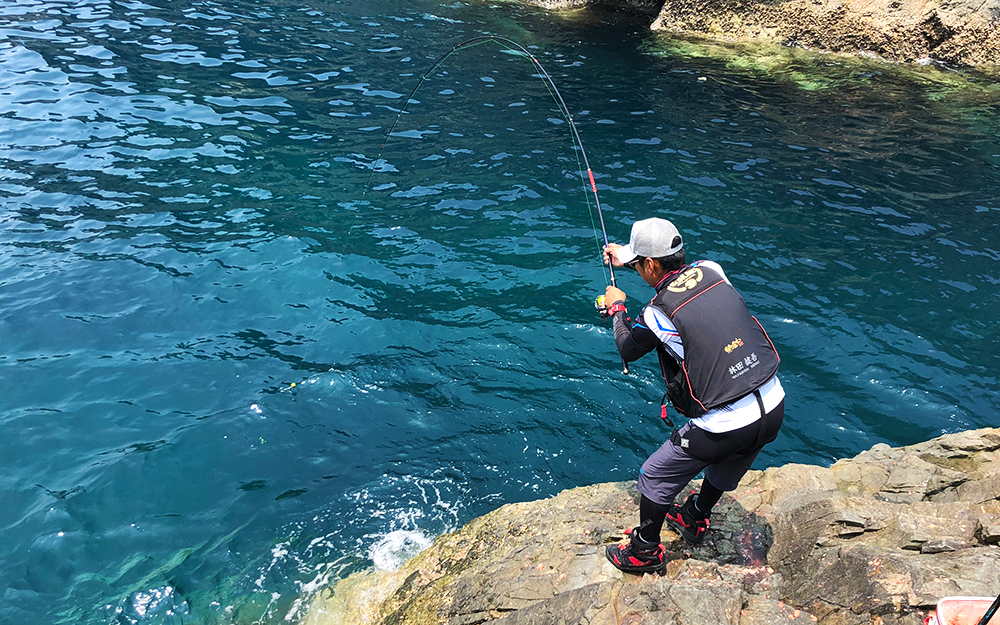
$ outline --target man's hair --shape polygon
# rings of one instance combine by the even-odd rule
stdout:
[[[678,270],[686,264],[686,257],[685,250],[682,248],[670,256],[653,259],[658,262],[663,270],[669,273],[670,272]]]

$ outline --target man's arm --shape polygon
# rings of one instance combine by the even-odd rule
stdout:
[[[615,313],[613,317],[613,326],[616,345],[621,356],[627,362],[634,361],[652,351],[661,343],[653,332],[643,324],[641,313],[634,323],[630,325],[625,312],[621,311]]]
[[[732,286],[732,284],[726,275],[722,267],[717,263],[713,261],[703,260],[699,260],[690,264],[693,266],[698,267],[702,266],[713,270],[719,274],[724,281]]]
[[[626,295],[622,290],[614,286],[606,286],[605,301],[609,303],[609,307],[613,310],[613,326],[616,345],[620,354],[625,362],[634,361],[653,350],[661,343],[658,337],[643,322],[643,312],[639,314],[634,322],[630,326],[624,306]]]

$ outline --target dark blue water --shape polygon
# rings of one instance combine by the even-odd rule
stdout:
[[[393,565],[438,535],[506,502],[543,497],[580,484],[629,479],[667,433],[657,417],[661,388],[652,360],[622,376],[608,326],[595,315],[592,302],[607,283],[568,127],[528,62],[489,45],[462,52],[430,77],[407,108],[367,192],[368,175],[403,99],[434,59],[465,38],[496,32],[531,47],[561,89],[580,129],[599,185],[611,239],[624,240],[632,220],[655,215],[672,218],[685,233],[690,255],[720,261],[779,346],[789,411],[781,437],[763,453],[758,467],[794,462],[827,464],[881,442],[899,445],[998,422],[1000,235],[1000,88],[988,74],[913,68],[767,48],[726,49],[654,35],[622,16],[575,13],[561,18],[511,4],[355,1],[321,3],[48,1],[0,6],[0,498],[0,623],[276,623],[296,620],[311,592],[352,570]],[[622,275],[634,312],[650,293],[635,275]]]

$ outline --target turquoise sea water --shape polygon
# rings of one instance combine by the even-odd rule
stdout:
[[[827,464],[881,442],[897,445],[998,423],[1000,128],[996,81],[984,73],[911,68],[770,48],[726,49],[656,34],[622,16],[583,13],[555,16],[510,3],[364,2],[134,2],[38,0],[0,6],[0,512],[0,623],[294,623],[309,596],[326,582],[369,566],[391,567],[438,535],[506,502],[540,498],[577,485],[634,478],[639,464],[668,434],[657,417],[662,386],[652,359],[622,376],[609,330],[591,304],[607,283],[568,127],[528,62],[487,44],[454,56],[422,86],[381,155],[386,160],[366,193],[369,172],[403,100],[433,60],[464,39],[491,32],[529,46],[556,81],[578,125],[593,166],[612,240],[624,240],[632,220],[657,214],[674,220],[686,235],[690,256],[719,260],[778,345],[789,410],[781,437],[762,454],[758,468],[789,462]],[[633,314],[650,293],[635,275],[620,275]]]

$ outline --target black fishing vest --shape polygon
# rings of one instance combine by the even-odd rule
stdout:
[[[778,354],[762,326],[749,312],[741,296],[716,271],[703,267],[685,266],[664,285],[650,303],[669,316],[680,335],[686,357],[682,359],[664,344],[664,349],[680,364],[680,370],[671,378],[663,366],[668,396],[678,412],[690,418],[697,418],[709,410],[727,405],[752,393],[776,374],[779,363]]]

